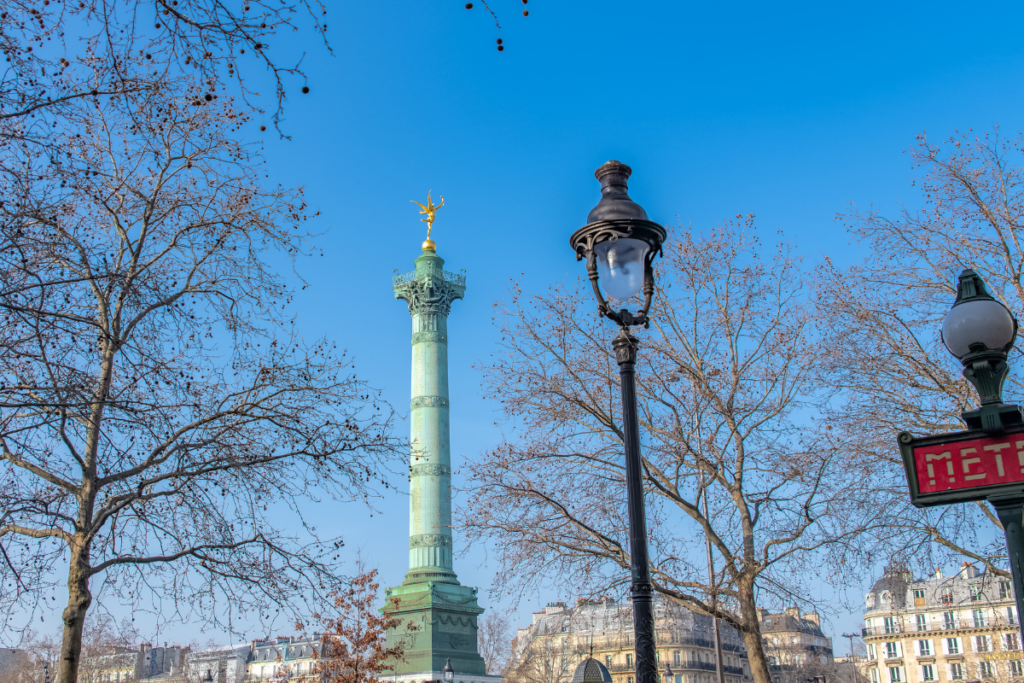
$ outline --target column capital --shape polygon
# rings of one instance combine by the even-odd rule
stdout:
[[[443,270],[443,260],[435,256],[422,256],[416,260],[416,270],[406,274],[395,274],[393,278],[393,288],[396,299],[406,300],[411,315],[429,314],[447,316],[450,312],[451,304],[454,300],[464,298],[466,277],[464,273],[457,274]]]

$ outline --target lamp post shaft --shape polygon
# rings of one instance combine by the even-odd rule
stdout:
[[[636,683],[659,683],[654,633],[653,589],[651,584],[646,529],[644,496],[635,387],[635,369],[638,341],[623,327],[613,344],[620,373],[622,408],[622,426],[625,455],[628,525],[631,561],[631,594],[633,605]]]
[[[996,509],[998,517],[1004,529],[1010,564],[1013,588],[1017,612],[1018,627],[1021,623],[1022,608],[1024,608],[1024,530],[1022,526],[1024,515],[1024,499],[1010,499],[1006,500],[990,500]]]

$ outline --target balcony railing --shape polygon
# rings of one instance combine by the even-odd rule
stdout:
[[[465,273],[453,273],[446,271],[434,271],[434,277],[438,277],[444,281],[465,287],[466,277]],[[419,275],[418,270],[400,275],[395,268],[393,278],[393,286],[399,286],[416,280]]]
[[[1009,620],[1004,616],[1000,615],[993,617],[986,616],[984,623],[976,624],[972,617],[960,619],[948,625],[945,621],[921,624],[914,623],[903,625],[898,624],[878,627],[865,627],[861,629],[864,637],[893,635],[892,636],[903,637],[917,633],[987,628],[996,629],[1011,628],[1015,629],[1020,628],[1016,620]]]
[[[676,673],[691,671],[716,671],[716,666],[713,662],[683,661],[678,664],[672,663],[670,668]],[[635,670],[635,666],[622,663],[616,663],[606,667],[611,672],[630,672]],[[732,675],[743,675],[743,671],[742,667],[728,666],[723,666],[724,673]]]
[[[673,646],[688,646],[713,649],[714,645],[713,640],[694,637],[678,635],[658,630],[656,634],[656,641],[659,648]],[[624,647],[632,648],[632,639],[621,637],[595,637],[592,644],[595,650],[599,650],[603,648],[614,649],[620,649]],[[739,642],[724,641],[722,645],[722,649],[731,653],[740,653],[745,654],[745,646]],[[587,642],[588,648],[591,643],[588,638]]]

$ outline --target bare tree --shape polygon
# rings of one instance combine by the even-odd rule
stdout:
[[[578,660],[577,653],[557,648],[549,638],[538,638],[528,635],[515,643],[513,655],[507,663],[504,678],[511,683],[559,683],[565,680],[567,675],[571,675],[569,664]]]
[[[644,447],[643,466],[655,590],[697,611],[718,616],[743,633],[756,683],[770,682],[755,608],[762,603],[802,601],[799,590],[811,561],[819,568],[831,559],[837,572],[870,514],[864,503],[866,472],[841,459],[818,410],[830,396],[817,371],[825,355],[798,261],[786,247],[762,248],[748,217],[698,235],[676,228],[666,245],[650,331],[642,336],[637,392]],[[492,539],[501,561],[497,589],[514,592],[543,579],[595,595],[628,584],[630,566],[616,364],[609,346],[615,327],[598,319],[591,296],[578,282],[570,289],[555,286],[547,296],[523,297],[518,288],[498,311],[503,339],[501,351],[483,369],[487,393],[501,402],[514,436],[472,462],[473,497],[462,512],[470,541]],[[715,548],[714,580],[709,582],[704,549],[705,534]],[[709,514],[705,517],[700,500],[708,496]]]
[[[485,661],[486,671],[490,673],[499,674],[504,671],[509,662],[513,637],[511,633],[511,622],[507,611],[498,611],[491,609],[478,619],[478,651]]]
[[[140,635],[131,620],[125,617],[119,623],[108,614],[93,610],[87,617],[83,629],[80,676],[86,678],[112,668],[110,660],[116,655],[136,651]],[[43,683],[48,669],[51,673],[51,681],[56,671],[56,665],[60,657],[62,635],[61,631],[43,634],[27,628],[22,634],[18,645],[26,654],[18,669],[3,672],[16,683]],[[134,661],[134,653],[128,659]]]
[[[292,327],[291,292],[269,259],[312,253],[311,235],[302,227],[309,214],[300,191],[263,187],[257,151],[236,141],[234,134],[248,119],[225,97],[196,107],[202,83],[169,79],[157,90],[144,89],[94,103],[84,100],[66,112],[66,126],[50,135],[67,156],[57,165],[46,150],[8,140],[0,155],[11,161],[0,175],[0,477],[0,604],[7,624],[14,605],[35,605],[67,590],[59,682],[76,682],[83,626],[97,587],[133,605],[155,592],[181,616],[195,611],[216,619],[215,599],[229,591],[235,612],[271,618],[279,611],[317,603],[328,586],[337,586],[337,537],[324,539],[303,519],[299,502],[313,498],[369,500],[398,443],[391,435],[391,414],[353,373],[351,363],[328,339],[305,344]],[[67,568],[66,583],[53,578],[58,567]]]
[[[1006,578],[1004,543],[996,515],[985,501],[920,510],[909,505],[905,477],[895,439],[905,429],[919,435],[964,430],[960,414],[977,404],[976,392],[962,376],[960,363],[941,346],[941,322],[955,298],[957,275],[967,267],[981,273],[990,292],[1019,316],[1024,305],[1024,196],[1021,140],[1005,140],[996,133],[981,135],[970,132],[950,138],[937,145],[920,135],[909,154],[923,176],[914,181],[923,194],[921,210],[901,208],[895,217],[886,218],[873,209],[855,211],[843,216],[855,238],[870,250],[867,259],[849,269],[826,263],[821,272],[821,307],[832,325],[831,353],[828,357],[829,382],[841,389],[845,397],[830,416],[842,436],[848,461],[870,463],[877,472],[878,510],[886,519],[887,536],[897,563],[915,559],[934,568],[933,548],[958,562],[963,556],[984,564],[988,570]],[[1022,376],[1018,373],[1008,378],[1007,395],[1020,394]],[[1021,359],[1019,348],[1013,350],[1013,358]]]
[[[358,573],[345,588],[333,590],[329,595],[333,605],[329,614],[315,613],[312,618],[324,629],[313,672],[323,683],[377,683],[381,674],[395,669],[396,663],[404,658],[405,642],[401,640],[389,648],[386,642],[386,632],[401,625],[401,619],[392,615],[399,605],[399,599],[389,597],[381,614],[377,611],[379,588],[376,569],[367,571],[361,561],[357,566]],[[416,624],[409,622],[406,629],[413,632],[419,628]],[[305,627],[301,621],[296,624],[300,631]]]

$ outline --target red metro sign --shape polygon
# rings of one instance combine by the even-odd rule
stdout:
[[[899,443],[913,504],[922,507],[998,497],[1024,496],[1024,427],[1019,427],[997,436],[991,436],[981,431],[970,431],[915,438],[907,431],[899,434]]]

